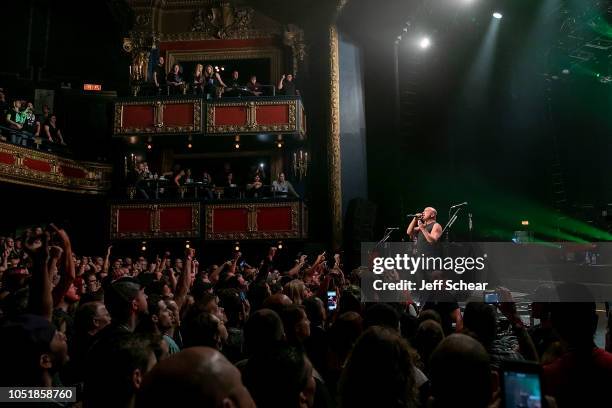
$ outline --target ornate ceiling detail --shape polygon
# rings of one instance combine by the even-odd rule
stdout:
[[[195,11],[191,31],[194,32],[202,32],[213,38],[225,39],[226,38],[243,38],[248,36],[248,32],[253,28],[253,18],[254,10],[249,7],[235,7],[229,2],[220,2],[220,3]]]

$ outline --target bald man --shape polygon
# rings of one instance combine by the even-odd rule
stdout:
[[[406,233],[413,239],[416,237],[416,248],[427,255],[430,251],[426,249],[439,241],[442,234],[442,228],[440,224],[436,222],[437,212],[433,207],[426,207],[422,213],[418,213],[412,220],[407,229]]]
[[[204,347],[193,347],[175,354],[157,364],[145,377],[137,402],[137,407],[169,407],[174,406],[186,408],[190,407],[231,408],[255,408],[255,404],[249,392],[243,385],[240,372],[220,353],[212,348]]]

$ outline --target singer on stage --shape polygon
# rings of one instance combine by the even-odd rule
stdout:
[[[439,254],[438,241],[442,234],[442,226],[436,221],[437,211],[431,207],[426,207],[422,213],[417,213],[415,215],[407,228],[406,233],[414,240],[416,236],[415,247],[415,253],[418,257],[422,254],[428,256],[438,256]]]

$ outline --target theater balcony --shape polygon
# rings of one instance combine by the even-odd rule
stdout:
[[[301,98],[297,96],[241,97],[227,97],[211,100],[186,96],[177,97],[169,96],[157,96],[155,97],[135,97],[118,99],[115,104],[113,133],[115,137],[187,134],[200,137],[245,134],[275,134],[288,136],[292,134],[302,139],[306,133],[306,117]]]
[[[207,241],[241,240],[305,239],[307,235],[307,208],[303,201],[296,199],[252,199],[250,200],[224,200],[202,201],[195,200],[179,201],[132,201],[114,202],[110,207],[110,240],[116,240],[169,238],[200,239]]]
[[[0,142],[0,181],[11,184],[25,185],[47,189],[66,191],[87,194],[103,194],[110,191],[112,166],[107,164],[75,160],[57,155],[4,142]]]

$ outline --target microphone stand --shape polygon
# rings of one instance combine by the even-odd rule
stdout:
[[[452,216],[450,216],[452,210],[449,210],[449,220],[444,228],[441,235],[445,235],[445,238],[446,242],[449,242],[449,236],[450,230],[455,222],[456,222],[459,213],[463,207],[461,206],[457,208]]]
[[[374,248],[375,249],[376,249],[383,245],[390,237],[393,232],[399,229],[400,228],[394,227],[393,228],[387,227],[385,231],[385,233],[381,240],[378,241]]]

